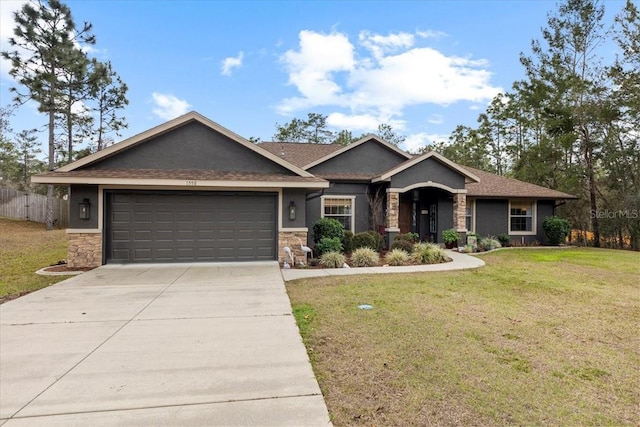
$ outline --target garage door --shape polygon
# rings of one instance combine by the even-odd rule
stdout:
[[[137,262],[243,261],[266,260],[276,260],[276,193],[163,192],[106,192],[106,231],[105,254],[106,262],[118,263]]]

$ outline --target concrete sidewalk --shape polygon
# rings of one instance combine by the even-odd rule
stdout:
[[[201,425],[248,426],[330,426],[327,409],[299,335],[277,263],[265,263],[104,266],[12,301],[0,305],[0,426],[72,426],[76,425],[179,426]]]
[[[451,257],[453,261],[448,263],[424,265],[400,266],[376,267],[325,269],[281,269],[282,275],[285,281],[289,281],[304,278],[330,276],[368,274],[381,274],[404,273],[423,272],[446,271],[470,269],[481,267],[485,265],[484,261],[473,256],[456,252],[451,250],[447,250],[447,254]]]

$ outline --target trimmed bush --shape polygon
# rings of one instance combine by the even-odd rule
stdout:
[[[545,219],[543,223],[543,229],[546,236],[548,240],[550,245],[556,246],[564,242],[571,231],[571,227],[568,220],[553,216]]]
[[[316,244],[315,248],[318,253],[318,255],[322,255],[323,253],[330,252],[341,252],[343,248],[342,243],[340,239],[336,237],[330,238],[324,237]]]
[[[486,236],[488,237],[481,238],[478,242],[477,246],[479,251],[488,251],[502,247],[501,243],[494,237],[490,236]]]
[[[338,221],[334,219],[330,218],[321,218],[314,223],[313,228],[313,239],[315,244],[319,243],[323,238],[337,238],[341,240],[344,234],[344,228],[342,224]]]
[[[354,234],[350,231],[345,229],[344,234],[342,240],[343,248],[344,252],[349,253],[353,251],[353,242]]]
[[[497,240],[499,241],[503,248],[511,245],[511,237],[506,233],[502,233],[497,236]]]
[[[399,240],[404,240],[408,241],[412,243],[418,243],[419,239],[419,235],[416,233],[408,232],[410,233],[398,234],[394,237],[394,242],[398,241]]]
[[[373,249],[367,247],[363,247],[357,249],[352,252],[351,257],[351,263],[353,267],[369,267],[378,265],[379,260],[379,256],[378,252]]]
[[[375,249],[379,252],[381,252],[385,247],[386,240],[384,235],[379,233],[380,232],[372,231],[371,230],[366,232],[370,233],[373,236],[376,242],[376,247],[373,249]]]
[[[338,252],[325,252],[320,258],[320,265],[327,268],[342,268],[345,262],[345,257],[342,253]]]
[[[362,232],[354,235],[353,240],[353,251],[359,248],[366,247],[373,249],[377,249],[377,242],[375,237],[370,233],[366,232]]]
[[[395,238],[393,242],[390,249],[393,250],[397,249],[405,252],[408,254],[412,253],[415,242],[410,241],[403,238],[399,239]]]
[[[404,250],[399,248],[395,248],[386,254],[385,261],[388,264],[394,266],[401,266],[407,264],[409,261],[409,253]]]
[[[417,243],[414,247],[414,251],[412,257],[415,262],[421,264],[432,264],[448,262],[450,261],[450,259],[442,248],[437,245],[430,243]]]

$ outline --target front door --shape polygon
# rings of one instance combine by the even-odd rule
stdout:
[[[400,198],[399,209],[399,224],[400,233],[407,233],[412,231],[412,219],[413,203],[410,199]]]
[[[438,214],[437,210],[438,204],[431,204],[429,210],[429,241],[436,243],[437,241],[437,228]]]

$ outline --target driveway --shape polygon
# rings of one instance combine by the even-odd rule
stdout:
[[[0,425],[8,427],[19,426],[126,425],[130,426],[289,425],[330,426],[327,410],[298,331],[277,262],[264,263],[140,265],[104,266],[0,306]]]

